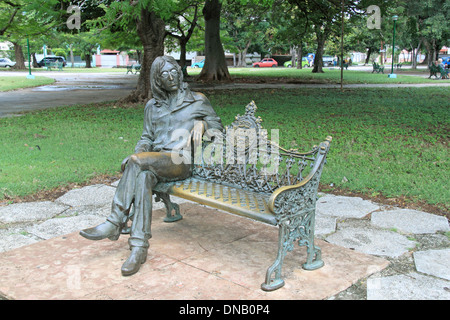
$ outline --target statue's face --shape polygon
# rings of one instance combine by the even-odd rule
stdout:
[[[162,88],[167,91],[170,92],[177,91],[179,87],[179,76],[177,70],[174,65],[170,63],[166,63],[162,69],[160,74],[161,84]]]

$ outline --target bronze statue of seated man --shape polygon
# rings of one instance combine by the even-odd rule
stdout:
[[[151,234],[152,206],[152,189],[159,181],[172,181],[185,179],[191,175],[192,169],[190,162],[191,154],[181,154],[187,161],[173,161],[173,155],[180,157],[179,150],[189,150],[191,143],[198,144],[201,140],[204,132],[208,129],[214,129],[223,130],[220,118],[216,114],[207,98],[203,94],[190,91],[187,84],[183,80],[183,72],[173,57],[163,56],[155,59],[151,67],[150,78],[153,98],[146,104],[143,131],[142,135],[135,148],[135,153],[125,159],[122,163],[123,174],[113,199],[111,213],[105,222],[95,227],[80,231],[80,235],[91,240],[99,240],[104,239],[117,240],[128,219],[132,205],[134,206],[134,213],[132,221],[129,242],[131,253],[128,259],[124,263],[121,270],[124,276],[135,274],[146,260]],[[180,141],[180,136],[173,132],[180,129],[190,133]]]

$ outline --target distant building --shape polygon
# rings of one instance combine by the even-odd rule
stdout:
[[[199,58],[198,54],[195,52],[187,52],[186,55],[186,63],[189,67],[192,63],[198,62],[203,58]],[[180,51],[171,51],[169,52],[165,51],[165,55],[167,55],[172,56],[178,63],[180,60]]]
[[[93,62],[94,62],[96,67],[122,67],[127,66],[129,62],[129,58],[128,54],[115,50],[105,49],[101,50],[96,53],[93,58]]]
[[[0,42],[0,57],[8,57],[8,51],[12,50],[12,43],[6,41],[4,42]]]

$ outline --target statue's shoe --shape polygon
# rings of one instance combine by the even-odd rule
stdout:
[[[123,276],[129,276],[134,274],[138,272],[140,268],[141,264],[145,263],[147,256],[147,248],[137,247],[132,247],[130,256],[129,257],[124,263],[122,266],[121,271]]]
[[[92,240],[100,240],[108,238],[108,239],[112,240],[116,240],[119,238],[120,234],[120,228],[108,221],[105,222],[95,227],[86,229],[80,231],[80,235],[87,239]]]

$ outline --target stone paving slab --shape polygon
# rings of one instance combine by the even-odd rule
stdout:
[[[450,249],[442,249],[438,250],[430,250],[414,252],[414,259],[417,271],[427,274],[442,278],[443,279],[450,280]]]
[[[368,254],[392,257],[398,257],[412,249],[416,246],[415,242],[400,234],[386,230],[381,230],[362,228],[357,228],[352,227],[339,230],[326,238],[328,242]]]
[[[367,284],[367,299],[370,300],[450,300],[449,281],[427,276],[412,272],[413,273],[391,276],[382,278],[373,276],[368,279]]]
[[[39,202],[21,203],[7,205],[9,206],[0,207],[0,223],[15,223],[46,220],[60,214],[69,208],[67,205],[61,204],[56,203],[48,201]]]
[[[380,209],[380,206],[370,201],[357,197],[336,196],[336,195],[327,194],[318,198],[316,206],[316,210],[318,215],[325,215],[343,218],[362,218],[374,211]]]
[[[79,236],[77,232],[43,241],[0,254],[0,294],[12,299],[222,299],[325,299],[345,289],[358,280],[383,269],[389,264],[386,260],[361,253],[318,240],[317,243],[322,249],[325,266],[315,271],[304,271],[300,266],[306,258],[306,248],[298,247],[286,257],[283,272],[286,282],[285,288],[269,293],[260,290],[260,284],[264,280],[266,269],[275,260],[278,232],[277,228],[186,202],[182,207],[185,217],[176,223],[163,223],[164,210],[154,211],[153,235],[148,260],[137,274],[130,277],[121,277],[120,267],[129,254],[127,237],[123,236],[117,241],[90,241]]]
[[[29,233],[42,239],[49,239],[58,236],[60,236],[77,231],[88,228],[94,225],[97,225],[105,221],[105,217],[94,215],[82,215],[80,216],[76,216],[60,218],[50,219],[42,223],[34,225],[26,229]]]
[[[392,210],[375,212],[371,215],[371,221],[373,225],[385,228],[394,228],[401,232],[414,234],[433,233],[440,231],[450,231],[448,220],[444,217],[435,215],[420,211],[407,209],[396,209]]]
[[[64,204],[72,207],[85,206],[99,206],[110,205],[114,195],[116,189],[113,187],[101,184],[96,185],[88,186],[82,188],[76,189],[71,190],[56,200],[55,202]]]
[[[316,214],[315,221],[315,235],[318,236],[325,236],[332,233],[336,231],[337,219],[336,217],[327,216],[322,214]]]
[[[4,229],[0,231],[0,252],[4,252],[24,246],[32,244],[38,242],[39,240],[24,234],[22,230],[18,229]]]

